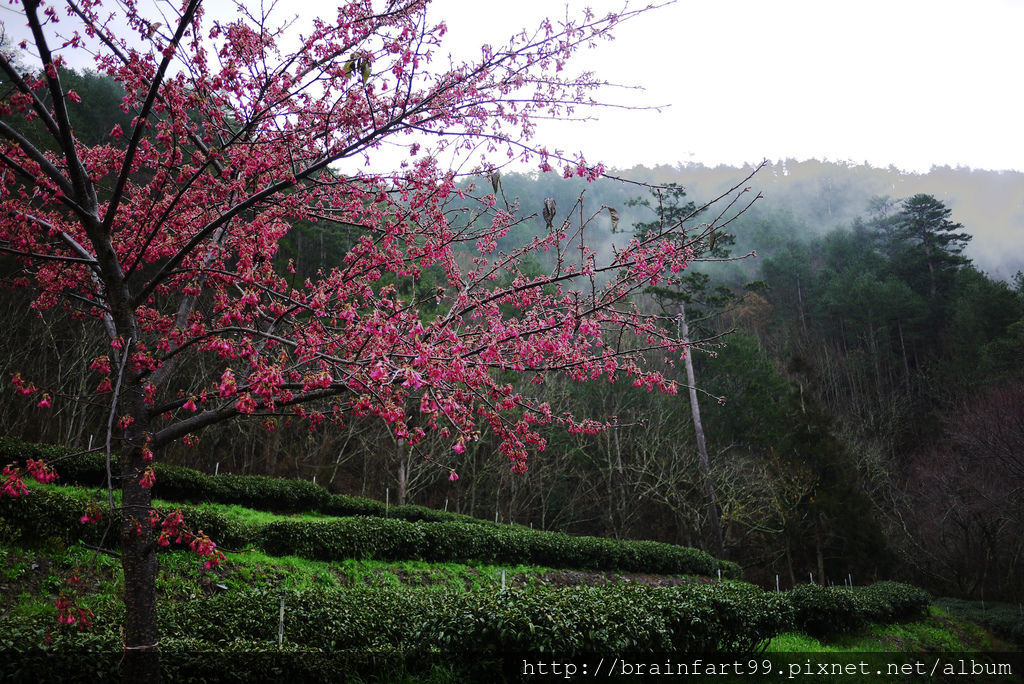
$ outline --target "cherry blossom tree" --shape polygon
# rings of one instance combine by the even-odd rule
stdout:
[[[445,26],[427,22],[427,0],[350,1],[303,29],[240,5],[230,18],[207,17],[201,0],[154,5],[118,3],[113,11],[94,0],[22,0],[20,13],[29,33],[18,54],[0,57],[5,94],[0,105],[0,251],[18,260],[17,284],[34,289],[36,309],[65,306],[102,328],[110,350],[92,361],[97,397],[109,405],[107,448],[120,452],[123,520],[119,541],[125,580],[127,678],[153,678],[157,648],[155,585],[158,542],[183,521],[152,518],[153,464],[168,443],[195,441],[205,428],[233,419],[306,421],[311,426],[376,415],[413,448],[431,430],[451,443],[450,474],[482,423],[494,432],[513,471],[525,471],[528,453],[545,448],[542,427],[555,424],[576,432],[601,429],[600,417],[562,415],[515,389],[500,372],[563,373],[579,381],[628,376],[646,388],[675,393],[676,385],[643,365],[645,350],[684,352],[684,344],[631,302],[631,294],[680,272],[701,249],[714,225],[689,226],[691,216],[626,240],[603,261],[585,238],[601,207],[588,215],[582,200],[520,249],[500,253],[496,240],[533,216],[463,180],[463,172],[489,176],[506,163],[528,161],[541,170],[597,178],[603,167],[533,142],[536,119],[580,116],[602,82],[594,74],[568,75],[572,54],[609,37],[613,27],[651,7],[544,23],[501,46],[484,46],[473,63],[440,58]],[[67,109],[81,98],[61,82],[61,69],[71,51],[91,53],[97,70],[123,85],[130,127],[115,126],[99,145],[82,143]],[[348,235],[351,245],[340,264],[300,283],[276,256],[280,239],[300,220]],[[29,367],[12,376],[16,390],[38,396],[40,410],[66,399],[33,381]],[[417,278],[431,269],[445,285],[403,299],[394,284],[397,278]],[[551,268],[529,278],[518,270],[524,256],[549,251]],[[19,471],[7,469],[7,495],[23,495]],[[401,151],[391,172],[374,171],[373,160]],[[44,132],[45,145],[24,133],[26,121]],[[213,558],[210,540],[198,539],[192,548]],[[45,480],[52,471],[34,461],[32,474]],[[437,315],[420,315],[428,303]]]

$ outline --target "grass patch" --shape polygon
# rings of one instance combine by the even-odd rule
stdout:
[[[458,591],[495,590],[501,587],[503,572],[508,586],[534,586],[542,583],[550,568],[523,565],[503,566],[480,564],[432,563],[418,561],[392,562],[353,559],[337,562],[316,561],[296,556],[271,556],[259,551],[227,553],[227,560],[221,567],[206,570],[200,557],[185,549],[167,549],[158,554],[157,593],[163,600],[188,600],[220,593],[257,589],[290,592],[351,587],[396,587],[400,585]],[[0,593],[0,611],[17,609],[19,615],[52,612],[53,601],[72,575],[82,576],[85,596],[102,601],[120,601],[123,594],[123,580],[119,559],[99,553],[77,544],[68,545],[43,541],[33,544],[31,549],[21,548],[14,543],[0,541],[0,584],[6,588]]]
[[[336,519],[336,517],[314,512],[310,513],[278,514],[254,509],[235,504],[202,503],[198,504],[185,504],[176,501],[154,498],[151,504],[168,512],[179,508],[204,510],[220,514],[242,523],[257,524],[265,524],[286,520],[313,520]],[[44,484],[29,479],[25,481],[30,490],[56,491],[86,503],[97,500],[105,509],[109,501],[106,488],[89,488],[52,483]],[[118,487],[113,490],[114,506],[120,506],[122,493]]]
[[[765,650],[766,653],[796,653],[829,652],[834,649],[815,638],[799,632],[788,632],[778,635],[770,640]]]
[[[881,652],[925,652],[930,651],[963,652],[993,650],[994,646],[990,635],[973,622],[952,617],[946,610],[930,605],[927,617],[918,621],[885,625],[871,623],[867,629],[855,634],[845,635],[827,640],[819,640],[802,633],[788,632],[775,637],[767,644],[766,653],[836,653]]]
[[[65,485],[58,482],[54,483],[40,483],[30,478],[26,478],[24,482],[29,490],[57,491],[69,496],[83,501],[98,500],[104,504],[108,501],[106,488],[88,488],[71,485]],[[121,491],[119,487],[115,487],[113,491],[114,506],[119,506],[121,502]]]
[[[365,586],[400,586],[433,587],[455,590],[496,589],[500,587],[503,571],[508,585],[529,586],[540,583],[548,568],[522,565],[506,567],[480,564],[435,563],[417,561],[393,562],[350,559],[336,562],[316,561],[294,556],[269,556],[261,552],[227,553],[228,564],[219,573],[228,586],[295,590]]]
[[[187,505],[187,508],[203,510],[219,514],[239,522],[247,524],[263,525],[284,520],[314,520],[337,519],[336,517],[318,513],[277,514],[269,512],[257,510],[234,504],[201,503],[193,505]],[[165,510],[172,510],[185,507],[179,502],[154,499],[152,504]]]

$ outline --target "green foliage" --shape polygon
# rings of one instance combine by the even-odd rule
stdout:
[[[1024,297],[1010,288],[1007,283],[994,281],[976,269],[969,267],[958,270],[952,287],[948,328],[953,334],[945,335],[949,361],[945,372],[950,382],[968,382],[975,385],[996,380],[1001,376],[1019,372],[1024,352],[1024,327],[1021,323],[1024,318]]]
[[[234,504],[254,509],[280,513],[317,512],[337,516],[361,515],[397,518],[412,521],[451,521],[484,524],[481,520],[468,516],[417,506],[386,507],[382,502],[361,497],[332,494],[322,487],[306,480],[226,474],[214,476],[189,468],[157,463],[155,467],[156,483],[152,491],[155,498],[177,502]],[[0,438],[0,462],[24,465],[26,460],[44,458],[55,466],[62,483],[100,486],[106,483],[106,458],[104,454],[94,453],[72,455],[71,450],[63,447],[23,442],[6,436]],[[111,466],[112,473],[118,478],[120,471],[118,459],[114,455]]]
[[[58,491],[39,488],[33,488],[29,495],[15,499],[4,497],[0,499],[0,522],[19,529],[24,539],[42,543],[57,541],[67,542],[79,539],[92,544],[98,543],[102,535],[101,525],[84,525],[80,522],[87,499],[68,495]]]
[[[892,219],[893,232],[897,243],[897,257],[895,261],[920,293],[933,297],[945,290],[943,281],[969,261],[961,255],[971,236],[966,233],[958,232],[963,226],[950,220],[952,211],[941,201],[931,195],[920,193],[902,201],[901,209]],[[908,276],[913,273],[920,277],[916,283]]]
[[[418,526],[402,521],[383,518],[363,517],[353,517],[329,521],[281,521],[268,524],[260,530],[260,548],[272,555],[284,555],[293,554],[317,560],[340,560],[348,558],[364,559],[397,560],[418,557],[424,547],[424,536]]]
[[[968,619],[991,630],[995,634],[1001,638],[1024,646],[1024,614],[1020,605],[1016,606],[1009,604],[966,600],[950,598],[940,598],[935,601],[936,605],[953,615]]]
[[[873,622],[885,623],[905,621],[919,618],[924,612],[931,601],[931,597],[925,590],[912,585],[891,581],[885,581],[854,589],[865,602],[868,619]]]
[[[159,611],[160,629],[165,641],[192,640],[199,651],[214,648],[251,652],[272,648],[278,632],[281,599],[285,604],[284,647],[312,651],[440,652],[451,655],[526,652],[566,655],[607,652],[708,652],[749,653],[763,648],[768,640],[795,628],[819,635],[857,632],[870,622],[889,623],[904,609],[907,617],[921,617],[928,598],[920,589],[891,582],[855,589],[806,586],[785,594],[770,593],[739,581],[660,588],[621,583],[604,586],[530,587],[517,589],[454,591],[448,588],[416,589],[398,585],[282,591],[245,589],[187,601],[164,601]],[[87,638],[101,644],[104,630],[114,631],[120,608],[114,604],[97,605],[97,634]],[[24,616],[8,629],[30,632],[45,616]],[[879,602],[904,606],[895,610],[879,607]],[[39,642],[28,640],[19,647]]]
[[[991,642],[983,630],[973,623],[951,619],[946,612],[933,606],[925,618],[914,622],[897,624],[872,624],[865,630],[841,635],[823,641],[798,632],[785,633],[773,638],[765,649],[767,653],[850,654],[860,661],[873,655],[878,658],[884,672],[898,653],[910,655],[924,651],[931,652],[953,652],[993,651]]]
[[[814,636],[822,636],[835,633],[856,631],[866,626],[867,622],[863,605],[853,591],[846,588],[832,587],[824,587],[817,585],[801,585],[787,593],[795,611],[796,623],[800,629]]]
[[[259,526],[244,522],[226,515],[200,507],[180,507],[183,513],[186,524],[195,532],[204,532],[222,548],[236,550],[248,548],[255,544],[259,537]],[[159,508],[166,513],[178,507],[165,505]]]
[[[715,575],[720,568],[725,578],[740,578],[741,570],[737,564],[719,561],[699,550],[654,542],[613,540],[594,537],[579,537],[507,525],[415,522],[371,517],[351,517],[327,521],[278,521],[262,527],[258,543],[267,553],[281,555],[292,553],[317,560],[370,559],[395,561],[410,559],[434,561],[545,565],[553,567],[667,574],[690,574]]]
[[[731,441],[767,450],[778,444],[785,424],[785,399],[788,393],[788,382],[769,359],[755,337],[743,331],[728,335],[725,346],[711,359],[699,353],[693,357],[698,377],[706,378],[701,387],[713,395],[727,397],[724,403],[705,401],[701,407],[708,435],[728,435]]]
[[[837,428],[829,415],[818,405],[813,391],[818,382],[815,371],[802,358],[795,357],[788,368],[796,383],[789,399],[789,409],[785,423],[787,431],[779,446],[779,453],[785,457],[785,462],[776,465],[778,478],[795,477],[804,483],[803,491],[796,495],[786,518],[782,521],[795,556],[813,560],[820,550],[824,563],[818,574],[843,576],[851,571],[860,575],[885,573],[891,564],[891,555],[871,500],[860,486],[854,461],[837,434]]]
[[[110,77],[91,70],[76,71],[72,69],[59,68],[59,78],[65,91],[75,91],[81,98],[80,103],[65,98],[64,103],[78,141],[85,145],[111,144],[110,131],[113,125],[120,125],[123,130],[129,130],[133,117],[122,109],[125,92],[122,85]],[[55,151],[56,145],[53,136],[47,134],[44,124],[38,119],[30,121],[16,117],[9,117],[4,120],[19,130],[37,147],[45,151]],[[0,98],[6,101],[9,93],[14,91],[4,73],[0,78],[0,84],[7,86]],[[47,107],[52,106],[52,99],[46,90],[37,92]],[[127,144],[127,140],[113,141],[114,145],[122,146]]]
[[[194,531],[203,531],[225,549],[241,549],[255,546],[272,555],[296,555],[314,560],[338,561],[347,559],[410,560],[546,565],[555,567],[632,572],[715,575],[720,569],[724,578],[738,579],[743,571],[734,563],[719,561],[699,550],[656,542],[614,540],[595,537],[579,537],[510,525],[452,522],[428,522],[364,516],[319,520],[282,519],[264,523],[252,522],[205,507],[181,506],[185,521]],[[89,495],[73,488],[34,487],[29,497],[0,500],[0,522],[22,529],[28,538],[69,542],[80,539],[97,544],[107,520],[98,525],[85,525],[80,520]],[[113,525],[120,525],[119,515],[115,511]]]
[[[413,589],[397,586],[282,592],[245,590],[186,601],[164,601],[158,612],[162,642],[191,638],[199,646],[261,650],[277,641],[281,600],[285,604],[284,639],[286,646],[313,651],[440,651],[447,654],[474,653],[539,652],[563,655],[617,651],[664,652],[669,650],[747,652],[756,650],[768,639],[793,626],[785,599],[740,582],[663,588],[618,584],[601,587],[532,587],[520,589],[462,591]],[[79,641],[103,643],[103,633],[115,633],[120,606],[97,606],[95,636],[82,636]],[[9,633],[31,632],[35,635],[11,646],[29,649],[43,639],[32,631],[47,619],[43,616],[22,618],[4,629]]]
[[[863,587],[825,587],[818,585],[801,585],[786,594],[795,612],[795,623],[800,630],[817,637],[854,632],[862,629],[872,622],[886,624],[898,621],[916,619],[923,615],[930,601],[930,596],[923,590],[915,586],[889,581]]]
[[[0,523],[17,528],[25,538],[40,543],[62,542],[69,543],[80,540],[90,544],[99,544],[108,525],[116,531],[121,523],[121,511],[115,510],[112,514],[104,508],[102,520],[97,524],[85,524],[80,521],[90,498],[86,492],[69,488],[33,487],[29,496],[16,499],[0,498]],[[187,523],[193,530],[205,532],[220,545],[230,549],[251,546],[258,538],[256,527],[210,510],[187,506],[181,507]],[[167,513],[175,507],[158,507]]]
[[[0,459],[3,463],[14,462],[22,465],[28,459],[44,459],[50,462],[56,462],[70,454],[71,450],[60,446],[25,442],[6,436],[0,436]]]

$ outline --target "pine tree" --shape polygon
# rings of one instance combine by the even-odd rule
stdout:
[[[962,253],[971,235],[961,232],[963,225],[950,220],[951,210],[942,202],[931,195],[917,194],[903,201],[901,210],[894,218],[894,238],[904,244],[898,258],[902,261],[902,269],[912,273],[920,268],[927,268],[927,295],[933,299],[938,295],[943,282],[949,282],[949,277],[960,267],[970,261]]]

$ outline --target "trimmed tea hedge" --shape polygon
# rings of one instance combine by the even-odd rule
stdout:
[[[444,588],[389,586],[283,592],[247,590],[184,601],[162,601],[157,615],[164,655],[181,648],[185,653],[228,652],[239,655],[272,651],[276,653],[385,654],[440,653],[456,662],[471,662],[477,658],[514,653],[547,653],[562,656],[601,653],[727,653],[735,655],[754,653],[775,635],[801,627],[799,609],[794,607],[792,595],[767,592],[740,581],[661,588],[623,583],[604,586],[535,587],[462,592]],[[94,606],[96,614],[89,634],[53,627],[51,616],[37,614],[11,618],[0,625],[0,644],[9,656],[34,649],[46,635],[53,636],[52,654],[94,647],[100,653],[118,644],[116,635],[123,609],[116,601]],[[855,590],[812,587],[799,592],[805,605],[830,594],[850,596],[873,594],[915,605],[921,595],[906,585],[884,584]],[[285,607],[283,648],[276,645],[282,597]],[[245,671],[244,658],[232,670]]]
[[[321,560],[339,560],[350,558],[389,560],[418,559],[428,561],[468,562],[473,561],[506,564],[532,564],[552,567],[666,574],[689,574],[714,575],[720,567],[724,577],[738,579],[742,575],[739,566],[733,563],[722,562],[699,550],[654,542],[621,541],[595,537],[576,537],[559,533],[532,530],[515,526],[483,526],[458,523],[425,523],[366,517],[352,517],[329,521],[277,521],[264,526],[260,532],[260,544],[267,553],[278,555],[290,553]]]
[[[316,512],[337,516],[367,515],[417,521],[440,522],[444,521],[483,524],[492,523],[469,516],[412,505],[386,507],[384,503],[368,498],[333,494],[310,481],[262,476],[250,476],[226,474],[214,476],[189,468],[157,463],[155,467],[156,483],[153,489],[153,497],[179,502],[233,504],[278,513]],[[100,486],[106,482],[106,459],[104,454],[94,453],[71,456],[72,451],[64,447],[23,442],[9,437],[0,437],[0,464],[15,462],[23,465],[27,458],[43,458],[54,463],[62,483]],[[119,477],[120,467],[115,455],[112,460],[112,470],[115,478]]]
[[[0,497],[0,520],[19,532],[23,539],[70,542],[79,539],[94,544],[99,542],[103,531],[99,525],[85,525],[80,522],[87,502],[86,498],[67,495],[62,492],[34,489],[29,495],[13,499],[6,497]]]
[[[120,512],[115,512],[111,522],[104,502],[103,517],[98,524],[83,524],[81,519],[89,498],[84,492],[71,493],[44,489],[33,489],[29,495],[15,499],[0,497],[0,520],[18,530],[26,538],[44,541],[58,540],[67,543],[82,540],[91,544],[98,544],[108,524],[115,533],[107,539],[116,539],[121,519]],[[181,507],[187,523],[193,530],[205,532],[221,546],[227,549],[239,549],[252,546],[258,538],[258,526],[244,523],[212,511],[200,508]]]
[[[221,545],[233,549],[256,544],[271,554],[293,554],[325,560],[353,558],[449,560],[527,563],[556,567],[677,574],[701,574],[712,576],[721,570],[723,577],[738,579],[743,573],[736,563],[720,561],[698,550],[650,541],[621,541],[532,530],[521,526],[499,525],[468,516],[416,506],[385,507],[381,502],[366,498],[331,494],[313,482],[260,476],[221,475],[211,476],[189,468],[157,464],[153,497],[176,502],[233,504],[281,513],[317,512],[340,517],[363,516],[370,519],[358,521],[280,522],[258,531],[245,529],[225,517],[190,507],[186,515],[193,529],[202,529]],[[96,453],[68,457],[67,448],[23,442],[0,436],[0,463],[36,458],[54,461],[62,482],[97,486],[106,481],[106,456]],[[75,537],[79,515],[61,518],[74,525],[61,525]],[[393,523],[428,523],[415,528]],[[119,466],[114,462],[113,471],[119,473]]]
[[[439,651],[447,654],[534,652],[559,654],[686,651],[744,653],[759,649],[770,637],[792,628],[792,611],[784,597],[739,582],[662,588],[621,584],[598,587],[541,587],[468,592],[400,587],[378,587],[290,592],[244,591],[185,601],[163,601],[157,614],[161,640],[200,639],[209,645],[267,644],[277,642],[281,597],[285,602],[284,643],[313,651]],[[116,632],[123,610],[119,605],[97,606],[90,640]],[[51,616],[34,616],[0,628],[14,632],[30,631],[25,624],[35,620],[52,621]],[[21,643],[34,646],[30,638]]]
[[[923,591],[892,582],[856,589],[807,586],[779,595],[739,581],[663,587],[626,584],[463,591],[395,586],[280,592],[248,590],[186,601],[163,601],[157,617],[163,639],[199,639],[206,644],[238,649],[245,643],[256,645],[276,642],[282,596],[285,604],[284,644],[314,651],[438,651],[449,654],[539,652],[559,654],[704,652],[752,653],[781,632],[807,628],[805,612],[812,606],[821,614],[836,614],[836,606],[848,598],[860,603],[864,620],[888,622],[901,611],[920,611]],[[113,603],[97,607],[92,640],[116,631],[122,609]],[[879,599],[904,606],[895,612],[873,608],[868,604]],[[845,616],[843,632],[853,630],[856,621]],[[19,632],[28,628],[12,624],[1,629]],[[849,608],[841,607],[837,612],[851,616]]]
[[[912,619],[922,616],[931,599],[927,592],[915,586],[888,581],[862,587],[825,587],[817,585],[801,585],[786,593],[794,609],[796,625],[802,631],[817,637],[863,629],[870,621],[884,624]]]
[[[265,524],[248,524],[206,509],[186,506],[181,509],[190,528],[204,531],[223,548],[236,549],[255,546],[272,555],[296,555],[316,560],[373,559],[389,561],[416,560],[444,562],[473,562],[544,565],[551,567],[664,574],[688,574],[715,575],[720,568],[724,578],[739,579],[742,571],[735,563],[720,561],[702,551],[663,543],[574,536],[507,525],[483,525],[452,522],[413,522],[388,518],[358,516],[319,521],[283,520]],[[79,538],[94,544],[103,525],[86,525],[79,522],[88,499],[84,492],[35,489],[30,496],[17,499],[0,499],[0,518],[39,539],[59,538],[69,542]]]

